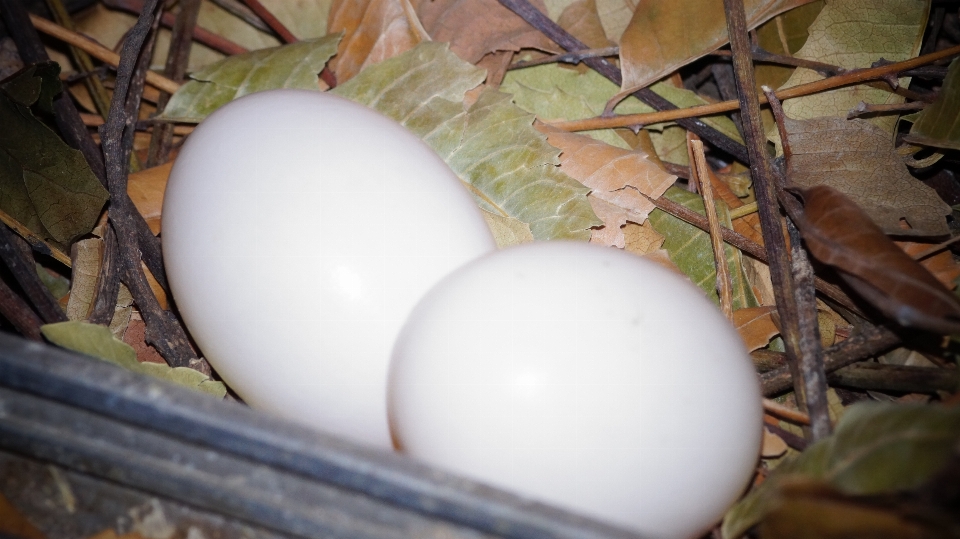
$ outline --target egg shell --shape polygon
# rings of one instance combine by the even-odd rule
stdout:
[[[495,248],[495,243],[477,207],[459,179],[429,147],[403,127],[376,112],[338,96],[302,90],[275,90],[245,96],[216,110],[188,137],[171,172],[163,204],[162,239],[165,261],[174,299],[193,337],[218,374],[251,406],[264,409],[355,441],[384,448],[392,448],[386,416],[386,376],[390,351],[399,329],[416,301],[438,280],[463,263]]]
[[[416,306],[398,338],[391,366],[388,403],[394,436],[403,451],[430,464],[655,537],[689,538],[714,524],[742,492],[753,474],[760,448],[762,412],[758,380],[746,350],[734,328],[692,282],[654,263],[616,249],[569,242],[550,242],[509,248],[472,261],[440,282]]]

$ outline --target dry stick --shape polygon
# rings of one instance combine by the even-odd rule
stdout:
[[[107,120],[100,130],[113,206],[109,219],[115,228],[122,259],[122,280],[130,290],[146,322],[146,341],[154,345],[171,366],[188,366],[195,357],[183,329],[171,314],[162,310],[141,269],[137,243],[132,231],[134,227],[132,215],[135,210],[126,194],[127,172],[125,166],[129,149],[123,143],[132,140],[132,136],[125,136],[125,131],[133,130],[131,125],[135,120],[135,106],[140,101],[136,87],[131,93],[131,84],[143,45],[150,31],[157,7],[157,0],[148,0],[147,4],[124,43],[118,68],[114,94]],[[149,62],[149,55],[144,55],[145,62],[138,67]]]
[[[36,270],[35,262],[27,257],[23,251],[16,245],[17,238],[6,225],[0,224],[0,257],[9,269],[29,300],[45,322],[50,323],[66,321],[67,317],[58,303],[47,288],[42,284]]]
[[[242,46],[202,27],[197,27],[194,31],[194,40],[228,56],[248,52],[250,51]],[[142,12],[144,4],[143,0],[103,0],[104,5],[132,13],[136,15]],[[175,23],[175,18],[169,14],[164,14],[161,19],[161,24],[168,28],[172,28]]]
[[[801,411],[790,408],[770,399],[764,398],[762,401],[764,411],[772,415],[791,422],[802,425],[810,425],[810,417]]]
[[[212,0],[213,3],[257,29],[266,33],[272,33],[271,28],[259,17],[243,3],[237,0]]]
[[[28,242],[34,251],[53,258],[68,267],[72,267],[72,262],[69,256],[57,247],[50,244],[35,233],[27,228],[4,212],[0,210],[0,223],[4,224]]]
[[[507,67],[507,71],[552,63],[561,63],[578,64],[587,58],[611,56],[616,56],[620,50],[618,46],[595,49],[588,49],[548,56],[534,60],[522,61],[511,64]]]
[[[875,326],[864,324],[859,327],[857,332],[848,338],[824,351],[824,370],[829,373],[846,366],[887,351],[900,343],[899,337],[892,331],[881,326]],[[765,397],[773,397],[790,390],[793,386],[793,378],[789,367],[782,367],[760,375],[761,391]]]
[[[192,44],[193,32],[197,22],[200,6],[200,0],[181,0],[180,5],[180,10],[176,17],[172,30],[164,74],[175,81],[182,81],[186,74]],[[171,150],[175,126],[170,123],[160,123],[154,127],[148,152],[147,167],[155,166],[166,162]],[[162,112],[168,104],[171,94],[162,91],[157,102],[157,111]]]
[[[242,0],[244,4],[248,7],[281,38],[284,43],[293,43],[299,41],[278,19],[257,0]]]
[[[29,20],[37,30],[79,48],[94,57],[114,67],[118,66],[121,56],[89,38],[68,30],[52,22],[30,13]],[[163,91],[175,93],[179,86],[176,82],[151,71],[146,74],[146,82]]]
[[[868,114],[879,112],[900,112],[921,110],[930,104],[922,101],[915,101],[907,103],[877,104],[869,104],[861,101],[856,107],[848,112],[847,119],[851,119]]]
[[[10,20],[23,26],[17,28],[24,45],[18,41],[17,47],[33,51],[29,62],[40,62],[48,58],[35,28],[70,44],[75,45],[101,60],[108,56],[120,60],[118,55],[87,38],[44,19],[27,13],[18,0],[0,0],[0,4],[4,9],[0,13],[10,26]],[[65,92],[55,102],[57,123],[62,135],[71,146],[80,149],[91,169],[104,186],[109,189],[103,155],[83,123],[74,105]],[[130,216],[132,223],[130,230],[135,232],[144,263],[165,292],[169,295],[169,287],[164,269],[160,242],[150,229],[144,218],[134,207],[125,191],[119,195],[129,203],[121,205],[114,204],[114,208],[123,207],[133,212]],[[148,72],[147,77],[172,83],[175,92],[176,84],[152,72]]]
[[[726,318],[732,321],[733,313],[732,296],[729,271],[727,264],[719,220],[717,214],[711,185],[709,179],[709,174],[703,148],[703,143],[699,140],[690,140],[689,142],[694,158],[695,166],[691,170],[696,170],[695,174],[697,186],[702,194],[715,261],[716,273],[716,286],[719,296],[721,310]]]
[[[851,71],[841,75],[777,91],[775,95],[782,101],[789,99],[818,93],[837,88],[879,79],[889,75],[912,69],[946,58],[960,54],[960,44],[953,47],[908,60],[878,67]],[[715,115],[738,110],[740,105],[738,101],[731,100],[712,104],[658,112],[615,116],[607,118],[602,117],[551,123],[551,125],[566,131],[578,131],[646,125],[695,117]],[[761,103],[766,103],[766,98],[760,98]]]
[[[43,322],[24,300],[11,289],[4,280],[0,278],[0,314],[12,324],[22,336],[35,341],[43,341],[40,330]]]
[[[96,109],[101,115],[106,115],[109,108],[109,96],[99,77],[94,74],[94,65],[89,55],[85,51],[74,46],[70,46],[70,53],[80,71],[88,74],[83,81],[92,99]],[[58,23],[65,28],[72,31],[74,30],[72,19],[61,0],[47,0],[46,3]]]
[[[855,389],[897,392],[933,394],[938,391],[956,392],[960,383],[960,371],[954,368],[924,367],[901,365],[890,365],[864,362],[848,366],[837,370],[828,375],[828,380],[834,385]]]
[[[515,13],[565,50],[570,52],[588,49],[587,46],[569,34],[526,0],[497,0],[503,5]],[[746,149],[740,144],[699,120],[689,117],[676,120],[678,124],[689,131],[693,132],[719,149],[729,154],[738,160],[745,163],[749,161]],[[618,67],[602,58],[585,58],[583,63],[618,85],[622,85],[622,76]],[[632,94],[657,110],[671,110],[677,107],[648,88],[644,88]]]

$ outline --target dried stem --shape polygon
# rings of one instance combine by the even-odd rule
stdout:
[[[93,75],[84,77],[83,82],[91,96],[96,110],[103,115],[107,114],[109,107],[109,95],[98,76]],[[74,31],[73,23],[68,12],[64,6],[62,0],[45,0],[58,24],[69,30]],[[91,58],[86,52],[71,44],[70,49],[71,55],[80,71],[86,73],[93,73],[95,68]]]
[[[179,83],[186,76],[194,29],[196,25],[200,8],[200,0],[181,0],[180,5],[180,10],[176,16],[172,31],[164,72],[167,77]],[[171,150],[175,126],[170,123],[160,123],[154,127],[148,153],[147,168],[165,163]],[[162,91],[157,102],[157,112],[163,111],[172,95]]]
[[[588,58],[614,56],[618,54],[620,48],[617,46],[595,49],[588,49],[548,56],[534,60],[517,62],[508,66],[507,70],[513,70],[553,63],[560,63],[577,64]]]
[[[35,262],[27,257],[17,244],[18,238],[6,225],[0,224],[0,256],[42,319],[47,323],[66,321],[67,317],[53,296],[40,280],[36,270]]]
[[[764,411],[769,414],[784,420],[801,425],[810,425],[810,417],[801,411],[790,408],[770,399],[764,398],[762,401]]]
[[[236,54],[241,54],[249,51],[244,47],[202,27],[195,27],[193,34],[193,39],[197,42],[209,47],[228,56]],[[143,0],[103,0],[103,3],[109,7],[122,10],[136,15],[142,12],[144,5]],[[164,27],[171,28],[175,27],[175,17],[170,14],[164,14],[161,19],[161,23]]]
[[[855,108],[848,112],[847,119],[852,119],[857,117],[875,113],[902,112],[915,111],[924,109],[929,103],[922,101],[916,101],[905,103],[879,104],[869,104],[861,101]]]
[[[40,329],[43,322],[24,300],[11,289],[4,280],[0,277],[0,314],[12,324],[22,336],[35,341],[43,341]]]
[[[846,366],[863,360],[881,353],[892,348],[900,343],[900,339],[895,333],[883,327],[863,324],[858,331],[846,339],[824,351],[824,371],[829,373]],[[760,375],[762,394],[766,397],[771,397],[784,393],[792,388],[793,380],[789,367],[782,367]]]
[[[53,258],[68,267],[72,267],[72,262],[69,256],[63,252],[60,248],[52,245],[43,239],[38,235],[2,211],[0,211],[0,223],[4,224],[29,243],[33,250],[39,253]]]
[[[913,69],[943,59],[960,54],[960,45],[904,61],[878,67],[851,71],[841,75],[777,91],[775,95],[782,101],[788,99],[814,94],[841,87],[859,84]],[[577,131],[647,125],[690,118],[715,115],[738,110],[740,106],[739,102],[731,100],[718,103],[659,112],[591,118],[587,119],[549,123],[553,126],[566,131]],[[760,103],[766,103],[766,99],[762,98]]]
[[[721,310],[727,319],[733,321],[733,307],[730,275],[724,250],[721,228],[716,210],[711,183],[709,179],[709,172],[704,153],[702,141],[698,140],[690,140],[689,144],[694,158],[695,166],[691,170],[696,170],[696,183],[703,197],[704,204],[715,261],[716,273],[716,287],[719,297]]]
[[[572,52],[588,49],[587,46],[569,34],[526,0],[497,0],[503,5],[515,13],[565,50]],[[699,120],[688,117],[676,120],[678,124],[689,131],[693,132],[716,147],[743,162],[749,161],[746,149],[740,144]],[[582,62],[619,86],[623,83],[620,69],[603,58],[586,58]],[[644,88],[633,93],[637,98],[660,111],[677,109],[674,105],[648,88]]]
[[[271,28],[266,23],[244,4],[237,0],[212,0],[213,3],[257,29],[268,34],[272,33]]]
[[[828,379],[832,385],[856,389],[896,392],[933,394],[939,391],[956,391],[960,382],[960,371],[954,368],[924,367],[901,365],[890,365],[864,362],[848,366],[837,370],[828,375]]]
[[[127,182],[126,165],[132,139],[132,126],[135,121],[139,97],[138,87],[142,91],[142,78],[139,85],[134,83],[135,72],[140,71],[141,78],[149,61],[149,54],[143,54],[144,62],[138,62],[145,41],[150,31],[157,8],[157,0],[148,0],[147,5],[125,40],[121,54],[114,93],[109,115],[106,122],[100,131],[113,207],[109,217],[116,233],[122,261],[122,280],[130,290],[146,322],[146,341],[154,345],[171,366],[188,366],[195,357],[183,329],[171,314],[162,310],[147,281],[141,267],[136,236],[131,233],[134,228],[132,215],[136,211],[126,194]]]
[[[242,0],[244,4],[248,7],[265,23],[271,28],[284,43],[293,43],[299,40],[267,9],[257,0]]]

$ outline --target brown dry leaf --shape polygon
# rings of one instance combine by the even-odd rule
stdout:
[[[596,0],[577,0],[565,8],[558,19],[557,23],[568,32],[590,48],[604,48],[616,44],[609,40],[603,26],[597,10]]]
[[[764,428],[763,431],[763,438],[761,452],[761,457],[766,458],[776,458],[785,454],[788,449],[786,442],[779,436]]]
[[[945,333],[960,333],[960,301],[927,270],[894,244],[884,233],[854,202],[832,187],[821,185],[799,191],[804,199],[804,215],[797,222],[808,248],[817,259],[838,269],[846,281],[865,299],[887,316],[904,326]]]
[[[951,214],[951,209],[934,190],[912,177],[902,160],[896,153],[890,135],[878,127],[864,120],[827,117],[804,120],[796,120],[786,117],[784,121],[792,154],[787,159],[789,185],[805,189],[818,185],[827,185],[841,192],[854,201],[887,234],[926,236],[942,236],[950,233],[944,216]],[[911,227],[908,231],[901,228],[901,218]]]
[[[498,248],[502,248],[523,243],[533,242],[534,238],[529,225],[517,219],[488,211],[484,209],[479,209],[485,220],[493,235]]]
[[[647,154],[641,151],[618,148],[584,135],[562,131],[537,121],[536,128],[547,136],[547,142],[562,151],[559,157],[561,171],[593,190],[588,197],[595,212],[604,222],[604,228],[594,232],[590,241],[620,247],[626,244],[621,228],[627,221],[642,224],[655,206],[639,193],[655,199],[660,197],[676,180],[676,176],[667,173],[647,158]]]
[[[960,266],[954,258],[953,254],[949,250],[945,250],[935,255],[927,257],[920,261],[920,264],[932,273],[943,285],[952,290],[956,287],[955,281],[960,275]],[[931,244],[912,242],[894,242],[903,250],[912,257],[925,251],[931,247]]]
[[[72,279],[70,292],[65,311],[69,320],[82,321],[88,318],[96,290],[103,248],[103,240],[97,236],[75,242],[72,247],[74,263],[72,269]],[[132,295],[124,284],[120,284],[114,315],[110,325],[111,332],[118,337],[123,334],[131,317],[133,301]]]
[[[747,347],[748,351],[754,351],[767,345],[772,337],[780,333],[772,318],[772,314],[776,308],[771,306],[760,306],[735,310],[733,314],[733,320],[736,328]]]
[[[522,48],[532,48],[554,53],[562,52],[554,43],[496,0],[413,0],[413,4],[424,28],[434,41],[450,42],[450,50],[469,63],[476,63],[486,54],[496,51],[518,51]],[[547,13],[542,0],[532,0],[531,4],[542,12]]]
[[[672,2],[647,1],[639,3],[626,29],[620,39],[623,80],[622,89],[645,87],[664,77],[678,68],[723,46],[728,40],[723,1],[677,0]],[[753,28],[776,15],[813,0],[744,0],[748,27]]]
[[[627,223],[622,229],[625,240],[624,250],[639,255],[647,255],[656,251],[661,250],[665,238],[648,223],[643,224]]]
[[[331,69],[335,72],[339,83],[344,82],[354,77],[363,67],[397,55],[413,48],[420,40],[416,30],[412,28],[403,4],[409,0],[367,0],[363,1],[342,0],[334,2],[331,7],[327,26],[330,33],[344,32],[344,36],[339,45],[337,53],[330,62]]]
[[[36,527],[25,517],[20,512],[1,492],[0,494],[0,535],[14,537],[24,539],[46,539],[44,533]]]
[[[168,178],[173,165],[172,161],[166,164],[151,168],[129,175],[127,191],[134,205],[143,216],[154,235],[159,234],[161,227],[161,214],[163,198]]]

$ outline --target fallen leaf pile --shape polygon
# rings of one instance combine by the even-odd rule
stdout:
[[[254,92],[279,88],[329,92],[375,109],[412,131],[445,160],[482,211],[499,247],[534,241],[587,241],[649,258],[685,276],[715,303],[729,289],[734,309],[731,319],[767,383],[776,376],[792,377],[788,335],[808,328],[785,327],[789,306],[776,305],[768,263],[777,247],[764,245],[752,168],[671,119],[659,119],[636,91],[645,88],[681,110],[738,99],[723,1],[529,0],[551,22],[531,25],[498,0],[263,0],[263,4],[297,40],[283,39],[242,2],[203,0],[190,54],[174,62],[188,71],[184,80],[168,81],[169,97],[148,82],[136,119],[126,192],[142,218],[137,242],[162,233],[162,197],[178,149],[193,126],[230,101]],[[784,214],[776,232],[785,235],[797,282],[805,270],[796,253],[807,253],[817,280],[816,327],[829,386],[824,388],[835,423],[833,434],[815,441],[797,418],[779,415],[783,408],[807,410],[792,391],[770,392],[764,446],[753,486],[714,531],[725,537],[956,537],[960,508],[947,487],[960,471],[958,393],[942,387],[958,370],[960,248],[950,241],[960,227],[960,61],[950,55],[868,80],[856,79],[861,70],[955,48],[960,40],[960,15],[948,5],[927,0],[743,0],[748,25],[754,35],[755,83],[785,92],[840,80],[783,101],[781,122],[764,108],[762,144],[777,174]],[[0,221],[21,239],[0,252],[0,330],[22,333],[223,399],[229,390],[215,373],[168,365],[149,339],[150,327],[130,289],[122,285],[101,326],[90,322],[109,250],[105,208],[114,206],[100,172],[65,135],[56,100],[71,99],[96,142],[104,119],[89,77],[100,79],[108,101],[117,75],[101,65],[88,73],[55,38],[47,41],[51,62],[24,63],[13,40],[0,31]],[[118,51],[140,3],[103,0],[71,15],[71,25],[90,41]],[[586,57],[603,57],[622,71],[619,85],[577,58],[553,56],[567,52],[547,35],[560,30],[587,44]],[[752,142],[738,108],[698,117],[710,130],[738,145]],[[45,537],[11,506],[0,489],[0,532]],[[702,184],[709,181],[725,239],[721,262],[714,259]],[[180,322],[164,291],[165,278],[156,266],[145,275],[165,316]],[[170,30],[160,30],[150,67],[160,73],[167,61]],[[691,170],[692,139],[703,139],[710,171]],[[910,375],[915,391],[894,391],[898,377]],[[31,282],[63,313],[46,312]],[[587,120],[584,131],[570,132],[557,122]],[[889,329],[900,345],[874,346]],[[257,215],[247,215],[236,227],[256,226]],[[171,133],[167,146],[159,143],[161,126]],[[718,262],[730,277],[718,284]],[[175,17],[188,2],[167,9]]]

